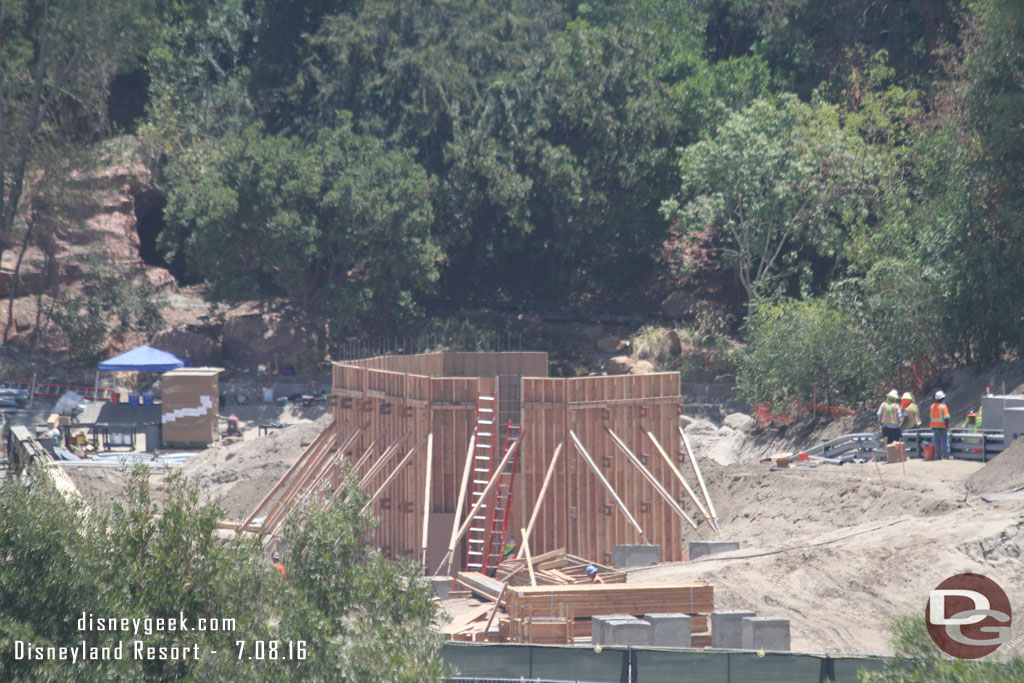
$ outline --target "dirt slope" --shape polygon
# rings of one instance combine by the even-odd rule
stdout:
[[[986,574],[1002,585],[1014,605],[1024,605],[1024,574],[1020,559],[1024,540],[1024,501],[989,504],[966,493],[965,482],[981,463],[909,461],[904,475],[901,465],[852,464],[771,472],[763,465],[732,465],[725,468],[704,459],[703,468],[720,519],[720,539],[740,541],[740,551],[630,572],[630,581],[708,579],[716,584],[716,607],[723,609],[751,609],[764,616],[784,616],[791,620],[793,650],[807,651],[889,653],[887,625],[894,616],[923,611],[928,592],[949,575],[970,571]]]

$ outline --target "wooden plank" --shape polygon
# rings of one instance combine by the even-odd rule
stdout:
[[[490,602],[496,600],[500,597],[503,583],[478,572],[463,572],[461,571],[456,574],[456,583],[471,591],[475,594],[484,598]],[[507,603],[507,594],[504,601]]]
[[[528,538],[525,532],[525,529],[520,529],[523,537],[523,545],[526,555],[526,561],[530,577],[531,585],[535,586],[537,585],[533,562],[529,548]]]
[[[365,512],[377,499],[409,461],[415,452],[423,442],[422,437],[407,453],[402,460],[387,477],[384,482],[375,492],[367,503],[363,507],[360,512]]]
[[[555,471],[556,466],[564,444],[564,442],[560,442],[553,456],[546,473],[527,527],[523,530],[522,543],[523,543],[518,552],[516,558],[520,560],[523,556],[525,546],[528,542],[542,506],[549,486]]]
[[[556,616],[561,608],[571,608],[577,618],[616,613],[633,614],[643,614],[655,612],[677,612],[689,614],[707,614],[714,610],[714,587],[706,582],[665,583],[586,584],[528,587],[511,587],[506,596],[507,609],[510,618],[519,618],[530,612],[535,616],[541,615]]]
[[[502,585],[501,591],[495,601],[484,629],[484,633],[488,633],[506,592],[508,587],[507,583]]]
[[[689,524],[696,530],[698,528],[696,524],[682,509],[677,502],[653,475],[639,460],[613,431],[606,427],[607,430],[612,437],[617,446],[625,453],[630,461],[642,474],[669,505],[671,509]]]
[[[705,482],[695,456],[684,431],[679,426],[679,432],[683,442],[685,449],[698,480],[699,485],[707,502],[709,512],[712,520],[714,521],[715,529],[717,532],[717,514],[715,510]]]
[[[666,452],[652,432],[648,430],[645,432],[654,445],[656,449],[676,476],[678,480],[692,501],[705,518],[713,525],[714,523],[712,518],[695,493],[689,486]]]
[[[576,446],[578,452],[584,459],[594,473],[604,486],[634,527],[645,541],[649,542],[643,530],[625,505],[600,471],[587,452],[573,430],[569,430],[569,434]]]
[[[426,481],[424,489],[424,500],[422,524],[421,559],[421,563],[425,571],[427,566],[428,531],[429,527],[429,520],[431,497],[431,481],[433,470],[433,432],[428,433],[427,442]]]
[[[455,511],[451,536],[448,551],[446,557],[448,564],[445,574],[450,574],[452,561],[457,543],[458,530],[461,524],[461,515],[465,500],[468,486],[469,477],[472,467],[472,455],[474,448],[476,435],[475,430],[470,438],[469,447],[465,461],[461,484]],[[440,570],[440,565],[435,572],[436,575]]]
[[[486,604],[473,607],[468,611],[453,618],[451,622],[441,627],[440,633],[453,634],[459,632],[491,610],[491,605]]]

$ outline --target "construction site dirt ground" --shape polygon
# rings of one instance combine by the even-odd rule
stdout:
[[[748,609],[764,615],[790,618],[794,651],[889,653],[888,628],[894,616],[922,613],[929,591],[945,578],[964,571],[985,574],[1004,587],[1013,605],[1024,605],[1024,500],[985,503],[977,494],[1024,484],[1024,442],[988,463],[910,460],[906,465],[870,463],[770,471],[767,464],[749,463],[753,435],[737,432],[728,439],[734,464],[722,465],[706,456],[698,458],[719,517],[720,533],[714,536],[705,522],[699,535],[688,528],[685,540],[716,539],[741,542],[741,550],[696,560],[629,571],[629,581],[709,579],[715,586],[716,609]],[[220,500],[228,519],[244,518],[330,420],[320,411],[290,406],[279,412],[268,406],[250,408],[260,414],[238,415],[249,429],[244,440],[219,445],[202,452],[185,465],[186,473],[197,478],[207,498]],[[85,496],[109,499],[121,494],[124,479],[116,470],[66,468]],[[254,428],[259,422],[275,417],[292,425],[260,437]],[[692,435],[695,450],[701,453],[715,436]],[[446,605],[450,613],[462,612],[473,602],[464,599]],[[758,451],[783,450],[778,443],[760,443]],[[1012,647],[1024,649],[1024,635],[1016,631]],[[155,494],[162,488],[163,475],[151,477]]]
[[[790,618],[793,651],[890,654],[888,627],[893,617],[923,613],[930,590],[947,577],[967,571],[986,575],[1001,585],[1014,605],[1024,605],[1024,573],[1020,558],[1024,544],[1024,500],[987,503],[966,489],[967,480],[985,465],[976,462],[911,460],[904,465],[864,463],[770,471],[768,464],[722,465],[702,458],[701,464],[719,517],[720,533],[714,536],[706,524],[701,527],[705,539],[741,542],[739,550],[689,561],[631,570],[627,581],[675,581],[706,579],[715,584],[715,609],[748,609],[762,615]],[[1012,647],[1021,649],[1024,631],[1015,629]]]

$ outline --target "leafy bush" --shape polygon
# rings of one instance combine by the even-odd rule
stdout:
[[[783,403],[793,400],[810,400],[833,405],[850,405],[856,403],[884,377],[885,366],[872,347],[868,332],[848,307],[831,298],[819,298],[799,301],[757,302],[747,323],[749,345],[738,361],[737,385],[740,392],[747,400]]]
[[[8,479],[0,487],[0,647],[10,654],[17,639],[45,646],[113,647],[123,640],[125,656],[121,661],[32,661],[6,656],[0,660],[0,680],[183,680],[187,681],[340,680],[427,681],[443,678],[439,639],[425,628],[433,615],[429,588],[416,581],[412,568],[387,562],[369,543],[370,518],[359,513],[364,499],[360,491],[350,489],[348,499],[328,511],[293,521],[287,531],[293,547],[286,580],[269,564],[260,545],[252,539],[221,541],[216,532],[221,509],[201,502],[198,488],[179,474],[170,474],[162,502],[151,499],[147,471],[133,471],[122,503],[90,510],[80,500],[64,498],[45,475]],[[193,630],[199,618],[235,619],[233,629],[214,631],[154,630],[150,635],[77,628],[82,613],[101,618],[156,618],[184,615]],[[148,647],[197,646],[200,658],[175,661],[134,659],[131,644],[137,638]],[[262,659],[253,641],[281,640],[280,655],[287,650],[286,641],[306,640],[305,659]],[[242,640],[253,657],[238,656],[236,641]]]
[[[860,672],[858,678],[863,683],[932,683],[938,681],[953,683],[1001,683],[1024,680],[1024,657],[1014,655],[1007,659],[995,659],[995,655],[979,660],[951,659],[942,654],[929,637],[923,615],[898,617],[891,624],[891,644],[897,657],[888,661],[884,672]]]

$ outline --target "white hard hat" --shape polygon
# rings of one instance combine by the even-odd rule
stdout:
[[[942,390],[938,390],[935,394],[935,399],[938,400],[944,399],[946,395],[945,394]]]
[[[913,401],[913,397],[910,392],[904,392],[904,393],[901,398]]]
[[[892,389],[887,395],[887,398],[898,400],[900,397],[896,389]]]

